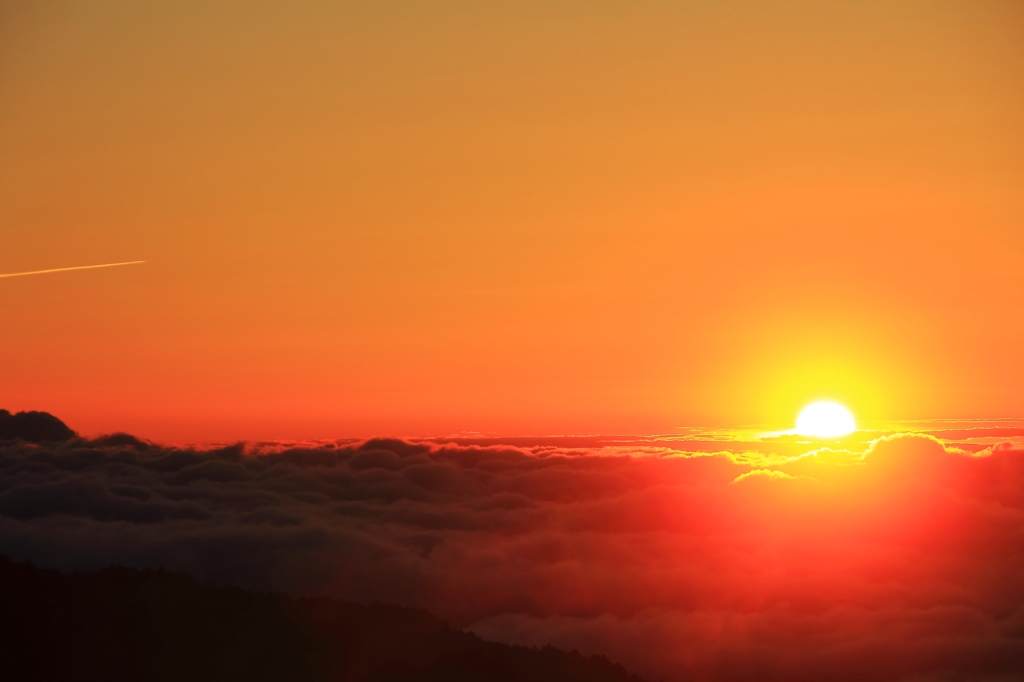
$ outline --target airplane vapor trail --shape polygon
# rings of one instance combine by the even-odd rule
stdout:
[[[140,261],[134,261],[104,264],[80,266],[50,269],[35,271],[12,273],[0,273],[0,278],[5,278],[32,275],[79,270],[83,270],[121,266],[128,265],[145,263],[146,261],[138,260]]]

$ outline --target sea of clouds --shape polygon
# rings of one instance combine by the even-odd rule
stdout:
[[[241,444],[218,448],[167,447],[123,435],[53,444],[0,441],[0,553],[43,566],[84,570],[115,564],[185,571],[208,583],[422,606],[492,640],[557,646],[608,655],[636,673],[661,680],[835,680],[1020,680],[1024,674],[1024,447],[1007,442],[967,448],[928,435],[903,434],[822,447],[781,438],[746,444],[719,439],[586,439],[406,441],[398,440]]]

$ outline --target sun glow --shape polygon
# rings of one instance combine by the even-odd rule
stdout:
[[[856,430],[855,420],[849,410],[837,403],[829,401],[820,401],[811,404],[804,408],[797,418],[795,432],[800,435],[819,437],[839,437],[847,435]]]

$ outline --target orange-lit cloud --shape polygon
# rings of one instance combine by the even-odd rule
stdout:
[[[531,644],[549,643],[607,655],[639,673],[662,680],[803,680],[1010,679],[1024,669],[1024,552],[1024,429],[1010,435],[1019,443],[952,447],[928,435],[894,435],[843,450],[775,457],[770,470],[728,453],[685,452],[722,444],[697,440],[655,453],[648,441],[544,440],[507,443],[378,440],[336,443],[241,445],[212,450],[171,449],[122,436],[50,446],[11,444],[0,447],[0,553],[66,568],[88,568],[116,562],[184,570],[212,582],[421,605],[493,639]]]

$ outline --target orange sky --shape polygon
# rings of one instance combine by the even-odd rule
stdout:
[[[670,3],[404,2],[0,3],[0,273],[143,259],[146,265],[0,279],[0,408],[50,410],[84,434],[118,430],[171,440],[493,432],[502,434],[664,432],[691,424],[789,426],[801,405],[823,396],[844,402],[862,420],[1024,416],[1024,12],[1015,2],[861,2]]]

